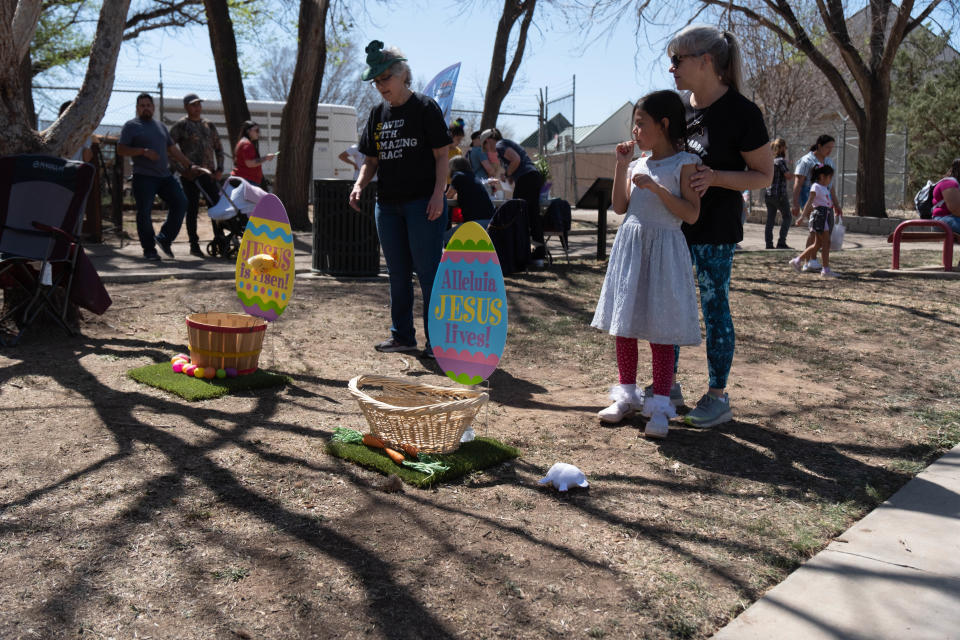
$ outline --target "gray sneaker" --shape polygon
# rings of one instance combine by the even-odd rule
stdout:
[[[695,408],[684,417],[684,422],[689,426],[701,428],[707,428],[726,423],[732,420],[732,413],[728,396],[725,392],[720,399],[707,393],[701,397]]]
[[[674,383],[671,388],[670,393],[670,404],[674,407],[683,407],[685,404],[680,383]],[[644,387],[644,400],[652,399],[654,395],[652,385],[653,384]]]
[[[376,351],[388,353],[413,353],[417,351],[416,344],[410,345],[406,345],[397,341],[393,336],[373,346]]]

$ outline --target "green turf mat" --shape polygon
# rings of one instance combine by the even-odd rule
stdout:
[[[381,449],[374,449],[361,444],[353,444],[331,441],[327,444],[327,451],[332,455],[381,472],[385,474],[395,474],[409,484],[422,488],[427,488],[437,483],[452,481],[474,471],[484,469],[519,456],[521,451],[491,438],[478,437],[472,441],[464,443],[453,453],[445,454],[432,454],[430,455],[451,468],[446,471],[430,475],[395,464]]]
[[[129,370],[128,375],[134,380],[175,394],[189,401],[196,401],[217,398],[227,394],[263,388],[283,386],[290,381],[289,377],[262,370],[247,375],[222,379],[200,379],[173,372],[170,362],[150,365]]]

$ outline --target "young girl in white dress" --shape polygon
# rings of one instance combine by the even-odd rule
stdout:
[[[617,144],[612,204],[615,213],[627,215],[615,237],[606,274],[592,325],[615,336],[619,384],[611,389],[610,396],[613,404],[598,413],[600,421],[614,424],[638,410],[648,419],[644,432],[647,437],[665,437],[668,432],[668,419],[677,416],[669,397],[674,375],[674,345],[697,345],[701,339],[691,259],[681,227],[681,222],[694,223],[699,217],[699,197],[689,184],[700,158],[683,150],[686,131],[684,106],[678,94],[672,91],[656,91],[638,101],[633,110],[633,140]],[[643,393],[637,391],[638,338],[650,341],[653,370],[653,395],[644,402]],[[636,148],[653,152],[631,162]]]

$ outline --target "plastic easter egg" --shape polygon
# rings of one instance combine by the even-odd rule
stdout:
[[[495,249],[485,229],[475,222],[469,222],[460,226],[451,238],[443,254],[433,285],[428,323],[431,343],[438,364],[448,377],[462,384],[473,385],[487,378],[497,367],[504,348],[507,334],[507,301],[504,281]]]
[[[182,373],[183,373],[189,376],[193,376],[194,372],[197,369],[196,365],[189,364],[182,367]]]
[[[193,373],[194,377],[198,378],[202,378],[204,377],[205,369],[204,367],[197,367],[194,371]]]
[[[227,377],[227,374],[225,369],[221,368],[216,370],[216,376],[218,379],[222,379]]]
[[[216,375],[216,369],[212,367],[207,367],[204,371],[204,378],[209,379],[213,379]]]
[[[172,364],[172,368],[173,372],[178,373],[182,372],[183,366],[184,366],[182,361],[177,361]]]
[[[269,321],[275,321],[285,309],[292,296],[295,272],[293,237],[287,215],[281,202],[274,194],[267,194],[257,204],[249,219],[243,234],[237,256],[235,276],[236,291],[245,312]],[[262,254],[273,258],[273,265],[264,260],[255,260],[256,268],[247,261]]]
[[[188,361],[189,363],[190,359],[189,355],[181,353],[174,355],[171,361],[182,360]]]
[[[226,368],[225,371],[227,377],[232,378],[237,377],[238,373],[238,372],[236,368],[229,367],[231,368]]]

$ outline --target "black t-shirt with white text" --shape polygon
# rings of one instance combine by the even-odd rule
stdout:
[[[378,158],[378,200],[383,203],[394,204],[431,197],[436,186],[436,166],[433,151],[452,142],[440,108],[434,100],[415,91],[403,105],[393,106],[384,101],[372,109],[359,141],[359,149],[364,155]]]
[[[757,106],[731,87],[726,93],[705,109],[694,109],[690,103],[690,91],[681,92],[681,96],[686,109],[688,151],[698,155],[706,166],[718,171],[744,171],[747,167],[741,153],[753,151],[768,143],[769,139],[762,113]],[[688,244],[735,244],[743,239],[742,213],[743,199],[741,192],[721,187],[710,187],[701,198],[699,219],[692,225],[683,222],[682,226]]]

